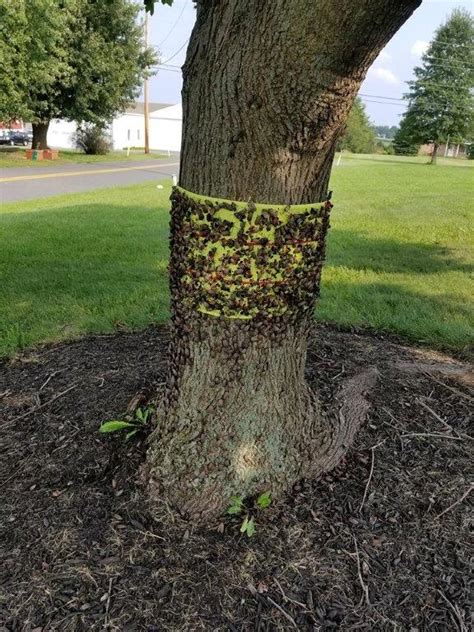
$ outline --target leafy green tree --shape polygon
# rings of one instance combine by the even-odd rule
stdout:
[[[46,148],[49,122],[52,118],[66,117],[63,111],[63,96],[72,91],[76,73],[72,63],[73,54],[70,45],[74,39],[74,32],[78,25],[80,6],[80,0],[20,0],[19,4],[25,15],[29,37],[26,47],[23,52],[27,70],[26,74],[27,88],[24,98],[27,115],[33,125],[33,148]]]
[[[414,130],[417,124],[417,115],[415,111],[408,111],[403,118],[399,127],[394,137],[393,145],[395,153],[399,155],[417,155],[421,143],[416,141],[418,137]]]
[[[63,94],[63,113],[66,118],[98,124],[111,119],[118,111],[122,111],[138,96],[145,75],[149,73],[149,67],[157,61],[152,49],[143,50],[143,36],[142,25],[138,19],[140,7],[132,0],[113,0],[107,3],[95,0],[80,0],[80,11],[73,39],[69,42],[70,56],[70,64],[74,73],[72,88]]]
[[[354,153],[372,153],[375,148],[375,132],[366,113],[364,104],[360,98],[356,98],[348,117],[346,130],[339,140],[338,145],[338,150],[347,150]]]
[[[446,23],[439,27],[434,38],[422,59],[422,66],[415,68],[415,79],[409,83],[409,91],[406,96],[409,106],[401,125],[399,139],[409,144],[433,143],[432,162],[435,162],[439,145],[449,140],[455,142],[461,142],[472,128],[474,116],[474,17],[465,9],[455,9]]]
[[[28,42],[27,21],[22,7],[10,0],[0,0],[0,121],[7,123],[14,118],[22,118],[26,112],[24,96],[27,90],[27,81],[26,62],[24,54]]]
[[[103,125],[135,99],[150,65],[156,60],[152,51],[143,49],[142,29],[138,20],[139,6],[131,0],[109,0],[105,3],[94,0],[19,0],[15,3],[16,27],[26,34],[18,50],[18,58],[24,71],[17,91],[4,99],[2,115],[11,118],[21,115],[30,119],[33,124],[33,147],[46,147],[49,123],[52,117]],[[16,82],[16,71],[11,63],[7,73],[9,83]],[[2,9],[7,13],[12,0],[0,0]]]

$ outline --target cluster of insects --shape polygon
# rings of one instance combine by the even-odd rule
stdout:
[[[309,327],[319,288],[321,270],[324,258],[325,238],[329,225],[330,201],[299,207],[275,207],[251,204],[237,204],[221,200],[209,200],[175,187],[172,194],[170,276],[172,306],[171,335],[168,381],[164,405],[170,412],[179,400],[180,382],[186,368],[193,364],[193,354],[205,347],[220,367],[228,366],[228,371],[222,370],[220,386],[225,389],[225,379],[238,380],[240,373],[245,371],[246,349],[259,349],[263,353],[268,346],[282,342],[294,331],[302,331]],[[173,423],[186,425],[187,421],[178,414]]]
[[[224,201],[198,201],[181,189],[175,189],[173,195],[171,288],[180,294],[182,303],[192,312],[235,319],[269,318],[311,309],[318,294],[320,277],[324,254],[325,238],[329,223],[330,202],[301,207],[287,207],[267,208],[250,203],[243,208]]]

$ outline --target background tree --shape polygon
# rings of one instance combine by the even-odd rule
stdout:
[[[27,45],[28,38],[26,17],[22,7],[8,0],[0,0],[0,99],[0,121],[6,123],[13,119],[23,117],[26,112],[24,96],[27,90],[27,76],[24,52]]]
[[[472,127],[474,114],[474,17],[465,9],[455,9],[446,23],[438,28],[434,38],[422,59],[422,65],[414,69],[416,79],[410,82],[409,92],[406,96],[409,106],[401,126],[401,138],[407,143],[433,143],[432,162],[436,160],[437,152],[439,145],[448,141],[461,142]]]
[[[354,102],[348,117],[347,122],[346,130],[340,138],[338,142],[337,150],[347,150],[354,153],[371,153],[374,151],[376,142],[375,137],[375,132],[366,113],[364,104],[358,96]]]
[[[24,70],[23,78],[18,84],[18,94],[5,99],[4,111],[10,119],[20,115],[31,120],[33,127],[33,147],[46,147],[49,123],[52,117],[104,125],[117,113],[124,110],[139,94],[145,73],[155,59],[151,50],[143,51],[142,29],[138,20],[139,6],[130,0],[111,0],[107,3],[89,0],[20,0],[15,5],[16,22],[13,36],[17,37],[19,28],[25,35],[18,49],[18,61]],[[15,67],[11,66],[6,72],[9,82],[15,82]],[[9,0],[0,0],[4,12],[9,6]]]
[[[152,505],[169,501],[200,522],[224,509],[232,494],[252,495],[266,489],[278,496],[301,477],[317,475],[337,464],[349,445],[368,406],[363,394],[375,378],[370,371],[348,381],[333,409],[324,415],[304,378],[307,343],[322,264],[329,211],[328,184],[337,141],[368,68],[399,27],[406,21],[422,0],[312,0],[235,0],[231,2],[200,0],[183,70],[183,136],[179,186],[172,195],[170,282],[172,302],[169,381],[148,454],[148,472]]]
[[[46,148],[49,123],[52,118],[63,117],[63,97],[71,89],[76,78],[72,62],[72,51],[69,44],[75,39],[74,32],[78,25],[80,10],[80,0],[20,0],[18,9],[24,11],[27,26],[28,40],[23,52],[26,68],[27,91],[23,96],[27,115],[33,125],[33,148]]]
[[[401,123],[394,137],[393,145],[395,153],[399,155],[416,155],[420,147],[419,137],[415,130],[416,130],[418,124],[416,111],[412,110],[406,113],[401,121]]]
[[[64,116],[69,119],[98,125],[113,118],[116,113],[122,111],[137,98],[142,86],[144,77],[149,71],[149,67],[157,61],[153,49],[143,50],[143,34],[142,25],[139,19],[139,5],[130,0],[113,0],[106,3],[93,0],[82,0],[80,13],[74,38],[70,43],[71,58],[70,62],[75,78],[71,90],[67,90],[62,96]]]
[[[390,139],[394,138],[399,128],[398,126],[394,125],[390,126],[384,125],[376,125],[372,127],[378,136]]]

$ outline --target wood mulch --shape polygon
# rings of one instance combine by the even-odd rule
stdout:
[[[162,385],[166,371],[167,329],[152,327],[140,332],[88,337],[74,342],[37,348],[0,363],[1,470],[0,481],[0,631],[173,631],[375,630],[440,631],[469,629],[469,511],[472,507],[472,441],[469,437],[469,412],[473,405],[472,378],[467,363],[440,353],[407,346],[382,336],[318,325],[309,355],[308,376],[327,407],[342,381],[363,367],[376,366],[380,373],[369,418],[345,461],[333,472],[316,481],[301,481],[287,498],[260,513],[254,538],[239,534],[239,520],[230,517],[196,530],[166,505],[158,522],[147,512],[145,491],[136,482],[145,451],[145,439],[127,442],[97,433],[101,421],[123,416],[130,402],[147,401]]]

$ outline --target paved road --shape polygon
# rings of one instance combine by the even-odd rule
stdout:
[[[104,163],[73,165],[52,165],[44,168],[40,167],[5,168],[0,173],[0,200],[5,203],[68,193],[84,192],[92,189],[123,186],[139,183],[150,180],[156,181],[168,178],[178,172],[179,162],[179,156],[175,154],[168,158]]]

